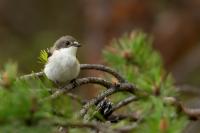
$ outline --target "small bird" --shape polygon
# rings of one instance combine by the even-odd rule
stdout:
[[[76,57],[77,49],[81,46],[76,40],[76,39],[71,36],[69,36],[68,35],[60,38],[55,42],[53,47],[50,49],[49,53],[50,55],[44,69],[44,72],[48,79],[49,79],[55,82],[56,83],[67,83],[74,80],[79,75],[80,69],[80,64]]]

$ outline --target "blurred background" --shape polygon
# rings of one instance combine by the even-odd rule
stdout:
[[[0,67],[9,60],[13,60],[18,62],[20,71],[24,73],[29,73],[32,71],[38,71],[43,67],[37,63],[37,58],[41,49],[45,49],[53,45],[54,41],[61,36],[68,34],[73,36],[79,40],[84,45],[80,50],[78,54],[82,63],[102,63],[101,54],[104,47],[114,38],[118,37],[124,33],[130,32],[135,29],[139,29],[149,33],[154,40],[154,48],[159,51],[163,58],[165,66],[168,71],[172,72],[178,84],[186,83],[196,86],[200,86],[200,0],[125,0],[62,0],[50,0],[46,1],[42,0],[0,0]]]

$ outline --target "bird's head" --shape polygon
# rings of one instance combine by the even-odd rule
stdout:
[[[50,50],[50,51],[52,55],[54,51],[57,50],[67,49],[72,51],[73,53],[73,51],[76,52],[77,48],[81,46],[79,42],[77,41],[76,40],[74,37],[68,35],[66,36],[60,37],[54,44],[54,45]]]

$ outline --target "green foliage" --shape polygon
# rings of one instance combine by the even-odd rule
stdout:
[[[46,50],[42,50],[41,49],[40,54],[38,58],[39,61],[38,62],[42,64],[45,64],[47,62],[48,58],[48,52]]]
[[[17,79],[17,67],[16,63],[9,63],[5,65],[4,69],[1,73],[0,96],[0,132],[11,133],[15,132],[18,133],[35,133],[33,132],[42,133],[53,133],[58,131],[58,127],[54,125],[64,119],[72,119],[73,116],[72,111],[73,113],[72,102],[68,96],[64,96],[59,98],[55,100],[48,100],[44,101],[42,100],[50,95],[49,90],[52,86],[50,82],[46,79],[42,79],[34,78],[30,80],[23,80]]]
[[[152,40],[148,38],[146,34],[139,32],[134,32],[129,36],[125,35],[118,40],[114,40],[108,48],[104,52],[105,61],[110,65],[122,73],[124,77],[137,86],[142,91],[148,92],[148,96],[134,103],[130,104],[128,112],[139,112],[139,114],[144,115],[144,119],[142,123],[134,131],[134,133],[180,133],[183,128],[187,122],[186,118],[176,113],[176,108],[170,105],[166,105],[163,98],[169,96],[174,96],[175,94],[173,82],[173,78],[164,71],[162,63],[160,56],[157,52],[152,49]]]

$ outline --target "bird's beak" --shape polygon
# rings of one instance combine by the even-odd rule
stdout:
[[[81,47],[81,44],[76,41],[74,41],[73,44],[75,47]]]

